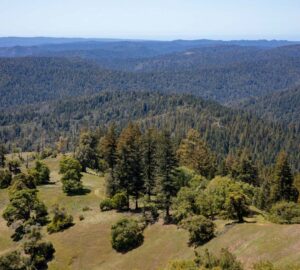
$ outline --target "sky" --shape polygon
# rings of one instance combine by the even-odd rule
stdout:
[[[300,0],[0,0],[0,36],[30,36],[74,37],[111,38],[152,39],[166,40],[175,39],[198,39],[202,38],[217,39],[277,39],[300,40]]]

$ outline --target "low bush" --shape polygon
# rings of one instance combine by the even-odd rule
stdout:
[[[107,198],[103,200],[100,203],[100,210],[103,211],[109,211],[113,209],[113,204],[111,199]]]
[[[209,241],[210,240],[214,237],[215,225],[211,220],[201,215],[197,216],[193,216],[184,220],[180,222],[180,226],[188,230],[189,232],[189,243],[192,245],[197,245],[195,246],[201,245]]]
[[[61,208],[61,210],[57,204],[52,211],[54,215],[53,216],[52,221],[48,224],[47,229],[49,233],[53,233],[58,232],[64,230],[69,227],[73,225],[73,218],[72,216],[67,214],[64,208]]]
[[[123,218],[125,219],[122,219],[112,226],[111,231],[111,242],[112,246],[116,251],[124,253],[135,248],[139,246],[143,243],[144,238],[143,233],[143,229],[138,222],[138,221],[131,219]]]
[[[300,222],[300,204],[292,202],[287,202],[283,201],[273,205],[270,210],[269,219],[272,222],[280,224],[299,224]]]
[[[123,193],[118,193],[114,195],[112,199],[111,198],[112,202],[113,208],[119,211],[121,211],[128,207],[128,202],[126,194],[122,192]]]
[[[128,206],[128,201],[126,196],[125,193],[117,193],[110,199],[111,198],[107,198],[102,201],[101,200],[100,207],[101,211],[108,211],[114,209],[118,210],[116,211],[121,211],[127,208]]]

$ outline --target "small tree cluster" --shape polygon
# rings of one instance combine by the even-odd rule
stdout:
[[[101,211],[108,211],[114,209],[121,211],[128,208],[128,199],[125,193],[123,192],[120,193],[116,193],[112,198],[107,198],[103,200],[100,204],[100,207]]]
[[[47,222],[47,210],[45,205],[38,199],[37,194],[38,191],[35,188],[34,182],[31,176],[23,174],[20,174],[15,177],[11,186],[9,189],[9,203],[3,212],[3,218],[7,221],[7,225],[15,227],[15,232],[12,237],[15,241],[22,239],[25,234],[26,228],[27,227],[35,225],[45,225]]]

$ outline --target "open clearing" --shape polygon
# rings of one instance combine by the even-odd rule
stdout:
[[[165,226],[160,222],[147,228],[144,233],[145,240],[142,246],[126,254],[119,254],[112,249],[110,243],[110,226],[122,216],[134,214],[115,213],[115,211],[100,213],[99,204],[105,193],[104,178],[89,174],[84,174],[83,181],[86,188],[91,189],[87,195],[69,197],[62,193],[58,170],[58,159],[49,158],[44,161],[51,169],[51,179],[53,184],[40,187],[39,198],[44,201],[50,210],[53,204],[58,204],[66,208],[68,213],[73,214],[75,225],[63,232],[47,235],[46,238],[53,242],[56,250],[55,258],[49,265],[49,269],[56,269],[65,270],[69,269],[126,270],[150,270],[162,268],[171,259],[192,259],[194,255],[194,249],[188,246],[188,233],[174,225]],[[275,225],[264,221],[262,217],[258,217],[250,223],[238,224],[227,229],[224,221],[218,221],[218,230],[221,234],[199,249],[207,248],[217,253],[222,247],[227,247],[249,268],[255,262],[262,259],[271,261],[279,265],[286,265],[292,263],[300,264],[300,225]],[[10,240],[11,231],[1,216],[0,221],[0,254],[15,248],[16,244]],[[7,190],[0,190],[0,207],[1,213],[8,201]],[[79,220],[80,215],[84,215],[84,220]]]

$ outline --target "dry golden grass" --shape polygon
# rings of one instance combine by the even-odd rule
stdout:
[[[60,177],[58,171],[60,157],[45,159],[46,164],[51,168],[51,180],[53,184],[39,187],[39,198],[51,209],[52,204],[58,204],[66,208],[67,212],[72,214],[75,222],[74,226],[62,232],[49,235],[45,234],[46,239],[52,241],[56,249],[55,258],[49,265],[49,270],[121,270],[149,270],[163,268],[171,260],[190,259],[194,258],[194,250],[187,245],[188,239],[188,233],[172,225],[165,226],[160,222],[147,228],[144,233],[145,240],[142,246],[125,254],[120,254],[111,249],[110,238],[110,231],[111,225],[124,215],[135,215],[130,213],[100,212],[99,204],[105,193],[104,178],[90,174],[84,174],[83,179],[84,186],[92,192],[82,196],[66,196],[61,189]],[[237,224],[228,228],[224,225],[229,221],[217,221],[218,236],[199,249],[207,248],[214,252],[218,252],[222,247],[228,247],[248,268],[255,262],[261,259],[268,259],[279,265],[285,265],[289,263],[300,263],[300,225],[276,225],[265,222],[263,217],[259,216],[249,221],[258,223]],[[5,221],[0,217],[0,254],[15,248],[16,244],[11,241],[10,236],[12,232],[6,225]],[[0,190],[0,210],[3,210],[8,201],[6,190]],[[84,215],[84,220],[79,221],[79,215]],[[84,211],[84,207],[90,210]]]

